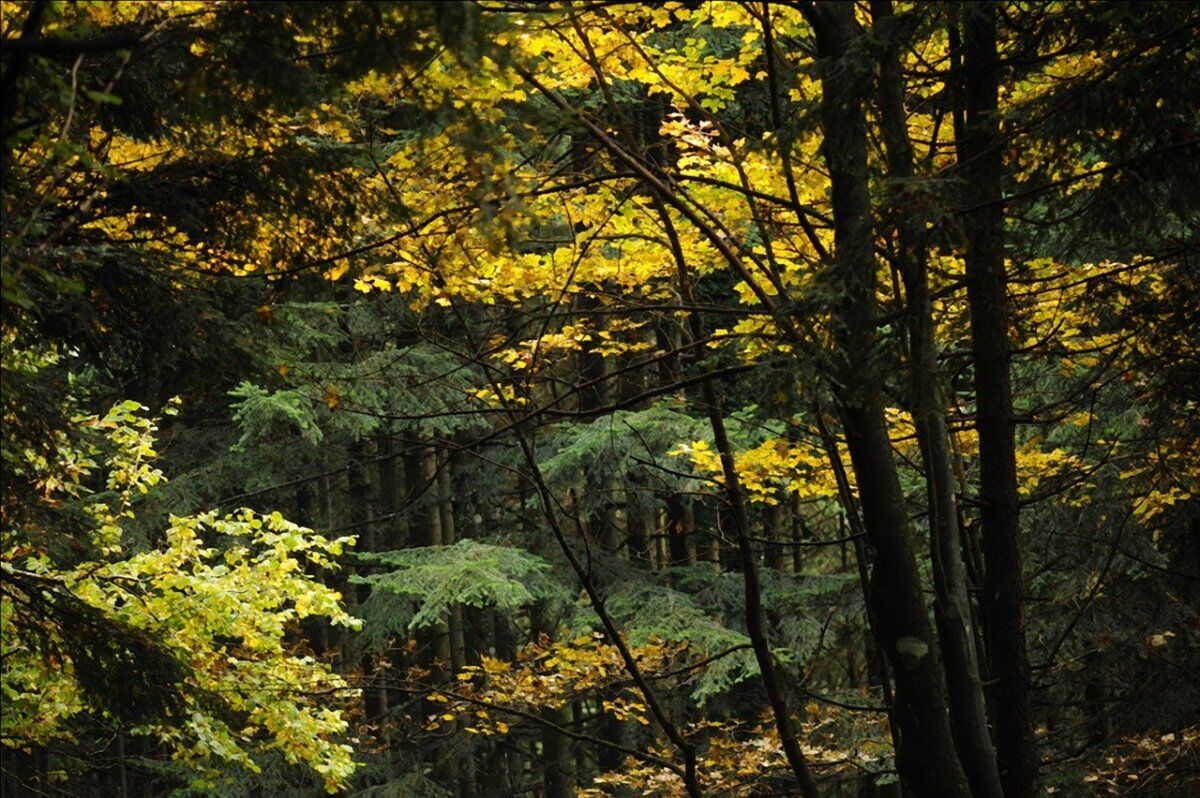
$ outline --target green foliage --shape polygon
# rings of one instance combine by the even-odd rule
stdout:
[[[308,695],[350,693],[349,685],[326,665],[293,650],[286,640],[301,619],[318,615],[345,626],[358,625],[339,605],[340,594],[307,576],[306,567],[332,568],[351,538],[330,539],[288,522],[277,512],[264,517],[247,510],[225,516],[209,513],[188,517],[171,517],[159,544],[134,554],[123,554],[123,525],[136,518],[136,501],[164,479],[153,463],[156,424],[136,401],[123,401],[103,415],[76,416],[77,440],[62,437],[51,457],[32,459],[17,474],[39,486],[47,506],[77,504],[89,523],[79,541],[85,553],[61,559],[35,544],[52,532],[39,525],[3,526],[3,589],[0,600],[3,651],[2,688],[6,706],[2,729],[3,745],[20,748],[71,739],[84,720],[130,723],[133,732],[157,740],[204,782],[210,761],[225,761],[256,770],[255,752],[278,751],[292,764],[304,764],[320,775],[330,792],[342,787],[353,771],[352,749],[337,739],[348,727],[339,709],[320,705]],[[104,492],[94,493],[87,484],[100,484]]]
[[[324,436],[316,418],[318,405],[314,404],[314,398],[299,389],[288,389],[271,392],[244,381],[229,394],[236,401],[234,419],[244,431],[236,447],[244,450],[251,441],[277,437],[276,432],[298,432],[303,442],[316,446]]]
[[[665,642],[686,644],[691,658],[697,661],[713,658],[708,665],[697,671],[690,695],[699,706],[727,692],[734,686],[759,674],[759,669],[749,645],[750,641],[746,635],[725,625],[719,615],[714,615],[686,593],[661,586],[636,582],[627,582],[615,587],[610,595],[607,606],[615,618],[619,619],[633,645],[645,645],[657,640]]]
[[[388,552],[360,553],[356,558],[359,562],[381,566],[389,570],[383,573],[353,576],[351,582],[372,586],[372,597],[377,593],[387,593],[409,599],[410,614],[395,616],[390,606],[388,621],[396,628],[420,629],[444,622],[453,606],[487,607],[508,613],[513,613],[541,603],[561,603],[570,596],[567,587],[551,575],[552,565],[544,559],[512,547],[484,543],[467,539],[448,546],[413,548]],[[364,613],[377,616],[369,598],[363,609]]]
[[[257,354],[263,370],[273,371],[271,385],[258,385],[246,380],[233,390],[235,418],[242,430],[240,446],[298,435],[308,446],[317,446],[327,434],[359,440],[381,431],[401,427],[423,435],[451,435],[480,428],[483,421],[467,397],[480,384],[477,372],[452,355],[428,344],[397,345],[393,337],[402,336],[412,317],[400,303],[355,301],[343,306],[329,303],[297,303],[260,309],[259,317],[270,315],[269,329],[264,331],[260,320],[248,322],[262,341]]]
[[[673,473],[679,464],[667,454],[683,440],[704,439],[710,435],[706,422],[689,415],[675,403],[663,402],[641,411],[618,411],[587,424],[562,425],[556,428],[549,444],[552,453],[539,464],[549,485],[559,490],[579,484],[582,476],[581,507],[585,510],[597,510],[614,484],[644,487],[629,492],[630,509],[634,511],[654,504],[654,494],[695,490],[700,484],[699,480]]]

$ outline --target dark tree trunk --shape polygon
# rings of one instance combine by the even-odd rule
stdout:
[[[453,545],[457,539],[457,531],[453,497],[451,453],[447,449],[438,450],[436,462],[439,468],[437,478],[437,496],[442,545]],[[466,627],[463,606],[455,604],[451,609],[448,622],[449,662],[451,671],[458,674],[467,663]],[[474,798],[476,791],[476,769],[472,748],[467,748],[454,762],[454,770],[457,776],[458,795],[462,798]]]
[[[349,450],[346,470],[350,520],[359,538],[358,549],[367,553],[377,551],[375,531],[371,510],[371,487],[365,463],[370,453],[366,445],[360,442],[354,444]],[[387,696],[385,687],[372,685],[363,691],[364,711],[369,722],[382,724],[387,711]],[[375,652],[367,651],[362,654],[360,662],[364,674],[373,681],[377,677]],[[350,594],[355,604],[360,605],[369,597],[370,589],[368,585],[361,584]]]
[[[999,74],[994,7],[988,3],[972,3],[964,10],[963,63],[965,79],[965,124],[958,152],[966,209],[966,281],[970,314],[980,458],[980,512],[985,581],[980,599],[992,686],[990,695],[1001,774],[1007,798],[1032,798],[1038,790],[1038,754],[1032,728],[1025,633],[1014,427],[1010,378],[1009,316],[1004,252],[1001,189],[1003,169],[997,108]]]
[[[934,611],[946,675],[952,725],[959,755],[975,798],[1003,798],[996,756],[990,733],[973,630],[962,547],[952,459],[946,422],[946,404],[940,378],[925,255],[924,220],[919,208],[908,206],[895,190],[890,198],[897,236],[897,258],[905,286],[910,405],[924,466],[935,593]],[[889,0],[873,0],[871,6],[880,52],[879,111],[890,181],[904,189],[915,177],[904,106],[904,86],[899,55],[899,34]]]
[[[804,7],[817,35],[818,51],[823,60],[821,109],[825,138],[824,156],[831,176],[836,249],[834,271],[842,296],[835,323],[840,412],[858,488],[865,530],[876,554],[870,589],[874,620],[879,624],[879,635],[895,675],[895,714],[902,738],[896,761],[904,783],[919,796],[967,796],[971,794],[953,743],[941,663],[929,622],[916,562],[913,536],[887,430],[877,354],[875,303],[876,268],[868,178],[864,92],[871,80],[869,65],[858,51],[861,40],[853,4],[832,4]]]
[[[574,794],[574,760],[568,738],[553,726],[563,727],[570,723],[569,707],[542,709],[540,714],[547,724],[543,729],[541,735],[542,754],[541,759],[543,791],[544,798],[571,798]],[[538,608],[533,614],[532,621],[535,631],[551,640],[557,639],[558,629],[555,622]]]
[[[316,507],[314,513],[313,526],[321,531],[336,528],[333,522],[330,489],[330,477],[326,475],[317,479],[317,490]],[[337,647],[336,638],[337,633],[328,622],[324,622],[318,627],[314,645],[322,654],[326,653]],[[322,455],[318,460],[322,467],[328,467],[328,458]],[[339,586],[339,579],[332,580],[335,586]]]
[[[397,464],[398,454],[390,437],[381,434],[378,441],[380,458],[377,465],[379,488],[379,505],[380,519],[376,535],[380,550],[392,550],[402,547],[399,518],[401,480]]]
[[[632,496],[626,511],[626,527],[627,555],[630,560],[647,567],[651,566],[650,537],[653,530],[653,516],[655,511],[650,506],[654,496],[648,491],[635,489],[636,496]]]
[[[740,483],[733,450],[724,422],[721,397],[713,380],[707,379],[701,382],[703,404],[707,411],[716,449],[719,455],[724,479],[724,496],[733,519],[737,545],[738,566],[743,576],[744,600],[744,619],[784,754],[804,798],[819,798],[820,792],[799,742],[786,696],[783,690],[767,635],[760,574],[752,541],[752,529],[746,505],[746,497]],[[658,211],[668,237],[677,267],[680,293],[685,303],[692,308],[688,315],[690,338],[694,342],[702,339],[702,321],[693,294],[687,261],[675,229],[664,206],[660,203]]]
[[[684,498],[678,494],[671,494],[666,503],[666,525],[664,533],[667,537],[667,548],[670,566],[684,566],[691,565],[694,559],[694,545],[691,540],[692,529],[689,520]]]
[[[786,495],[779,498],[779,503],[766,507],[766,518],[767,536],[770,541],[765,548],[766,560],[768,567],[780,571],[785,571],[785,546],[783,542],[787,537],[785,530],[786,516],[786,503],[790,499]]]
[[[501,788],[494,794],[513,795],[523,794],[526,790],[525,773],[526,756],[524,752],[517,744],[506,747],[499,747],[495,750],[494,759],[500,769]],[[493,625],[494,653],[497,658],[509,662],[515,661],[518,649],[517,630],[508,617],[499,612],[492,612],[491,617]]]
[[[7,173],[12,150],[9,141],[13,136],[17,112],[21,104],[21,79],[25,76],[31,57],[29,53],[18,51],[9,55],[0,84],[0,164]],[[48,10],[52,8],[50,0],[35,0],[29,7],[19,35],[20,40],[32,40],[38,37]]]

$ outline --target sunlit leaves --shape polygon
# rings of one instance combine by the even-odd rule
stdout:
[[[73,736],[73,719],[93,714],[122,721],[118,710],[95,703],[95,689],[119,690],[117,683],[102,688],[81,679],[73,654],[80,610],[95,614],[93,634],[107,634],[105,624],[144,648],[145,654],[126,654],[138,668],[150,653],[179,670],[183,681],[153,688],[173,694],[164,715],[145,718],[133,731],[155,737],[200,773],[213,761],[237,762],[254,771],[256,753],[277,749],[288,761],[317,771],[331,792],[343,786],[355,767],[351,748],[339,740],[348,727],[339,704],[353,693],[346,681],[293,643],[298,621],[319,615],[335,625],[355,627],[359,624],[342,609],[340,593],[311,578],[312,568],[334,569],[352,538],[328,538],[287,521],[278,512],[263,516],[249,511],[170,518],[159,545],[122,557],[123,525],[135,518],[135,498],[163,481],[162,473],[152,466],[155,423],[138,403],[125,401],[103,415],[78,418],[85,448],[95,460],[65,454],[46,469],[47,502],[59,495],[80,495],[93,525],[89,535],[98,557],[64,562],[27,544],[37,530],[4,528],[3,568],[7,586],[0,599],[3,636],[4,745],[22,747]],[[95,468],[106,474],[106,501],[90,499],[77,486]]]
[[[751,500],[776,505],[784,492],[794,493],[806,498],[835,496],[837,490],[824,453],[808,445],[776,438],[768,440],[750,449],[737,453],[735,458],[738,477]],[[671,455],[689,457],[697,471],[711,475],[718,481],[723,481],[723,469],[718,455],[707,442],[702,440],[679,445]]]

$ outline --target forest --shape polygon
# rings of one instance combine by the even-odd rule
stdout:
[[[1103,0],[795,0],[331,2],[3,0],[0,4],[0,230],[3,313],[0,319],[0,788],[6,798],[980,798],[1200,796],[1200,3]]]

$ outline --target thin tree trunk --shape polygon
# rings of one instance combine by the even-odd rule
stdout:
[[[725,497],[733,518],[744,590],[744,618],[779,738],[787,761],[805,798],[819,798],[820,792],[799,743],[788,703],[778,676],[766,632],[760,575],[752,542],[752,531],[743,490],[740,483],[733,451],[724,422],[721,399],[712,379],[701,381],[702,401],[707,413],[722,467]],[[659,202],[657,208],[676,262],[681,297],[690,308],[695,307],[688,266],[678,235],[664,206]],[[699,312],[693,309],[688,314],[692,342],[702,340],[702,324]]]
[[[405,467],[408,504],[420,508],[413,518],[408,537],[413,546],[428,547],[444,545],[443,520],[438,479],[438,457],[435,448],[425,444],[418,444],[406,456]],[[445,683],[447,676],[447,669],[453,667],[450,624],[442,620],[434,626],[417,631],[414,635],[417,641],[415,660],[429,670],[429,681],[435,685]],[[442,784],[456,790],[458,782],[458,765],[456,757],[441,749],[434,754],[432,764],[437,780]],[[422,711],[427,715],[439,711],[439,704],[425,700]]]
[[[118,798],[128,798],[129,794],[129,781],[127,769],[127,762],[124,730],[118,730],[116,737],[116,743],[118,762]]]
[[[571,798],[574,794],[574,762],[568,738],[554,727],[568,726],[570,722],[569,708],[544,708],[540,714],[547,723],[543,728],[541,734],[542,753],[541,760],[544,798]],[[555,622],[537,607],[531,620],[535,631],[552,642],[559,635]]]
[[[451,476],[451,468],[448,454],[443,450],[438,455],[439,472],[437,477],[438,509],[440,516],[441,545],[453,545],[457,539]],[[455,605],[451,610],[449,626],[451,665],[456,672],[466,665],[463,612],[461,605]]]
[[[671,561],[668,543],[669,525],[668,514],[662,510],[656,510],[653,516],[652,540],[654,560],[654,567],[658,569],[668,567]]]
[[[422,497],[426,504],[426,510],[420,514],[424,528],[424,537],[422,544],[428,546],[445,546],[445,531],[443,525],[442,503],[438,481],[439,464],[436,450],[431,445],[422,448],[421,459],[421,467],[422,483],[427,493]],[[441,622],[431,632],[430,642],[432,654],[442,669],[452,665],[451,633],[448,622]]]
[[[652,518],[655,511],[648,506],[653,496],[648,492],[635,491],[638,495],[636,501],[627,507],[626,516],[626,531],[628,558],[647,567],[651,567],[650,536],[653,529],[653,523]]]
[[[798,493],[788,498],[791,505],[789,516],[789,533],[792,546],[790,555],[792,572],[798,574],[802,573],[804,563],[803,554],[803,547],[799,544],[803,541],[802,508],[802,498]],[[847,561],[846,554],[846,545],[844,541],[841,545],[842,565],[844,570]],[[844,526],[844,520],[839,517],[839,527]],[[840,533],[838,537],[844,537],[844,533]]]
[[[766,507],[767,531],[767,537],[771,542],[766,545],[766,560],[768,567],[782,572],[785,568],[784,553],[785,547],[782,543],[785,539],[785,502],[788,498],[785,496],[779,503]]]
[[[525,792],[525,754],[516,744],[514,739],[514,745],[506,749],[498,747],[494,753],[495,762],[503,762],[501,775],[500,794],[517,795]],[[497,658],[507,662],[515,661],[517,654],[517,634],[515,626],[506,616],[499,612],[491,612],[491,618],[493,626],[494,653]]]
[[[454,508],[450,453],[444,449],[437,452],[438,473],[437,477],[438,509],[440,516],[441,539],[442,545],[453,545],[457,539],[456,523]],[[453,673],[459,673],[467,664],[467,652],[464,608],[457,604],[451,607],[448,625],[448,637],[450,652],[450,668]],[[455,760],[458,794],[463,798],[474,798],[476,791],[476,769],[473,749],[469,748]],[[455,723],[461,731],[461,720]]]
[[[398,454],[390,437],[382,434],[378,440],[379,458],[377,465],[377,475],[379,486],[379,510],[381,518],[377,530],[377,540],[380,550],[394,550],[402,547],[398,514],[400,508],[401,480],[397,463]]]
[[[970,315],[980,457],[980,513],[985,579],[980,601],[993,686],[990,695],[1001,775],[1007,798],[1032,798],[1038,791],[1038,753],[1032,727],[1025,631],[1014,425],[1010,377],[1009,315],[1003,234],[1003,206],[1001,202],[1002,159],[998,112],[999,63],[997,54],[995,8],[989,3],[972,3],[964,10],[963,63],[965,78],[965,124],[958,152],[964,185],[967,293]]]
[[[689,547],[690,538],[692,531],[689,524],[683,496],[673,493],[666,502],[666,520],[665,533],[667,537],[667,549],[670,566],[687,566],[692,564],[694,548]]]
[[[377,551],[375,528],[370,509],[370,484],[365,464],[369,451],[365,444],[357,442],[349,450],[346,471],[350,521],[359,537],[358,549],[368,553]],[[386,686],[372,686],[363,691],[364,711],[369,722],[382,724],[387,710]],[[375,652],[367,651],[361,654],[360,664],[364,675],[370,680],[377,678],[375,658]],[[370,586],[361,584],[349,594],[355,605],[361,605],[369,596]]]
[[[327,474],[317,481],[317,504],[314,525],[318,523],[323,524],[323,529],[327,530],[336,528],[333,510],[332,494],[330,484],[332,477]],[[323,654],[339,648],[340,627],[333,627],[328,623],[322,623],[318,629],[316,645]],[[327,468],[329,464],[328,457],[323,455],[318,459],[322,466]],[[339,588],[343,587],[341,577],[334,577],[333,586]]]

